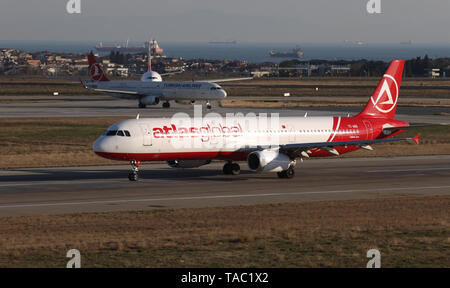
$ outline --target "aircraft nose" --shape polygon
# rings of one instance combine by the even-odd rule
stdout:
[[[93,147],[93,151],[96,152],[100,152],[100,153],[104,152],[108,152],[107,146],[108,146],[106,142],[104,137],[102,136],[101,136],[94,142]]]
[[[226,91],[222,89],[223,90],[219,90],[221,91],[221,96],[222,98],[226,98],[227,96],[227,92]]]

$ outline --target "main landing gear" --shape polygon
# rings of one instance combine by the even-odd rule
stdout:
[[[139,103],[138,107],[141,108],[146,108],[146,105],[141,103]]]
[[[227,162],[223,167],[223,173],[226,175],[239,175],[240,173],[240,165],[236,163],[234,163],[230,161],[231,162]]]
[[[280,172],[277,172],[277,174],[279,178],[290,179],[294,177],[295,173],[294,167],[292,166],[291,165],[288,169]]]
[[[208,101],[206,104],[206,108],[208,109],[212,109],[212,106],[210,102]]]
[[[170,104],[169,101],[167,101],[163,103],[162,107],[165,108],[170,108]]]
[[[129,173],[128,177],[130,181],[136,181],[140,178],[138,176],[139,168],[140,164],[141,166],[141,162],[139,161],[134,160],[130,162],[130,163],[132,167],[132,171]]]

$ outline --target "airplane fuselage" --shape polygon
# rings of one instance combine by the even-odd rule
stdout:
[[[111,159],[120,160],[152,161],[190,159],[216,159],[240,161],[246,161],[248,154],[255,150],[287,144],[369,140],[391,137],[399,133],[383,134],[383,129],[387,127],[398,127],[409,126],[406,122],[390,119],[365,119],[354,117],[280,117],[276,127],[271,124],[269,118],[266,123],[255,125],[250,124],[244,119],[238,117],[229,119],[221,118],[209,118],[200,123],[196,124],[194,120],[178,124],[170,119],[162,118],[126,120],[115,124],[108,128],[104,135],[100,136],[94,144],[94,151],[100,156]],[[347,146],[329,150],[317,148],[307,151],[308,157],[332,156],[349,152],[359,149],[359,146]],[[131,136],[120,136],[116,135],[118,131],[127,131]]]
[[[204,82],[184,81],[186,82],[159,82],[127,81],[106,81],[104,82],[92,82],[86,83],[86,87],[91,89],[98,90],[105,93],[117,95],[123,98],[137,99],[148,96],[153,96],[165,101],[170,100],[219,100],[225,98],[227,95],[225,91],[218,85],[214,83]]]

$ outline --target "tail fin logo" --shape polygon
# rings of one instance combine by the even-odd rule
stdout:
[[[396,106],[399,94],[399,89],[396,79],[390,75],[386,74],[383,77],[384,81],[381,87],[378,92],[378,94],[375,92],[371,99],[374,106],[379,112],[384,113],[388,113],[393,110]],[[374,95],[378,95],[376,99],[374,99]],[[396,93],[392,93],[394,89]]]
[[[99,81],[103,76],[103,72],[101,68],[98,63],[94,63],[91,67],[91,71],[92,79],[96,81]]]

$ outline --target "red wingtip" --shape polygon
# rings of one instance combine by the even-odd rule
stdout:
[[[413,138],[411,139],[417,144],[419,144],[419,137],[422,135],[420,133]]]

